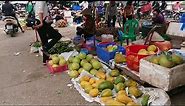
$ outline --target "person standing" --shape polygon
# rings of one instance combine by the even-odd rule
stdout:
[[[128,1],[124,9],[123,16],[123,27],[126,22],[126,21],[128,17],[128,21],[129,20],[133,19],[134,12],[134,8],[132,4],[132,2]]]
[[[24,31],[21,26],[17,17],[16,16],[15,11],[17,10],[9,1],[5,1],[5,5],[4,3],[2,7],[2,12],[4,15],[5,16],[11,16],[15,18],[17,22],[18,26],[24,34]]]
[[[29,0],[26,6],[26,11],[28,12],[28,16],[34,15],[34,8],[33,4],[31,0]]]
[[[46,1],[36,1],[35,6],[35,11],[36,25],[33,27],[37,30],[40,37],[42,43],[43,53],[43,65],[46,65],[46,61],[49,59],[49,55],[48,51],[61,39],[62,35],[49,24],[47,23],[48,21],[48,15],[49,17],[48,9]],[[49,39],[53,39],[49,42],[48,41]]]
[[[117,14],[117,6],[115,1],[110,1],[110,2],[106,10],[106,13],[108,17],[108,21],[107,19],[108,23],[108,27],[111,27],[111,22],[113,19],[112,27],[115,27],[116,18]]]

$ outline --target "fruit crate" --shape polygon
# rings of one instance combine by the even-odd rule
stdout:
[[[184,72],[185,67],[185,63],[176,66],[172,68],[168,68],[149,62],[148,60],[154,56],[153,54],[153,56],[149,56],[142,59],[141,58],[139,72],[140,79],[154,86],[162,89],[166,91],[169,91],[180,86],[185,85],[185,70]]]
[[[68,70],[68,65],[67,64],[63,66],[59,66],[55,68],[50,65],[48,60],[47,62],[47,66],[50,73],[55,74],[53,73],[63,72],[67,70]]]
[[[143,57],[151,56],[149,55],[139,55],[138,52],[140,49],[147,49],[148,45],[129,45],[131,46],[127,46],[126,49],[126,61],[127,59],[126,64],[127,62],[127,67],[130,69],[138,72],[139,71],[139,67],[140,59],[145,58]],[[157,47],[157,51],[154,51],[157,53],[159,50]]]
[[[117,51],[118,52],[122,52],[122,54],[125,54],[126,51],[124,47],[120,46],[118,46],[118,49],[112,52],[109,52],[104,49],[105,48],[110,45],[116,45],[116,43],[114,42],[100,42],[100,43],[96,45],[96,50],[98,58],[99,58],[105,62],[108,63],[109,61],[109,60],[113,59]]]

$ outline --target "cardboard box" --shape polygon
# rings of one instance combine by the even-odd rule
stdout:
[[[140,64],[139,73],[140,79],[154,86],[162,89],[166,91],[169,91],[180,86],[185,85],[185,67],[185,63],[176,66],[172,68],[166,68],[162,66],[149,62],[148,59],[152,57],[153,56],[149,56],[149,57],[144,58],[140,60]]]

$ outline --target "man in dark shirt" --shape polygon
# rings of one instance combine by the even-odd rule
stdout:
[[[159,9],[155,9],[153,12],[154,16],[152,19],[153,20],[153,24],[164,24],[165,23],[165,19],[163,15],[161,14]]]
[[[5,16],[10,16],[14,17],[17,21],[17,23],[22,32],[24,32],[24,31],[21,26],[16,16],[15,11],[17,10],[13,5],[8,2],[10,1],[5,1],[5,5],[4,3],[2,7],[2,12],[4,15]]]

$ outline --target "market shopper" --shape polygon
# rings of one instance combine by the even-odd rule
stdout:
[[[18,26],[24,34],[24,31],[21,26],[17,17],[16,16],[15,10],[16,11],[17,10],[9,1],[5,1],[5,5],[4,3],[2,7],[2,12],[4,15],[5,16],[11,16],[15,18],[17,22]]]
[[[95,24],[94,20],[92,16],[92,8],[88,8],[83,11],[82,12],[83,17],[84,21],[84,24],[83,22],[82,26],[77,27],[76,30],[77,30],[76,34],[82,37],[83,34],[85,41],[84,41],[85,43],[87,39],[93,36],[94,36],[95,28]]]
[[[34,15],[34,6],[31,0],[29,0],[26,6],[26,11],[28,12],[28,16]]]
[[[154,16],[152,19],[153,20],[153,24],[165,24],[165,19],[163,15],[161,14],[159,9],[155,9],[153,12]]]
[[[42,43],[43,53],[43,65],[46,65],[46,61],[49,59],[49,55],[48,51],[61,39],[62,35],[49,24],[47,23],[48,21],[48,15],[49,17],[48,8],[46,2],[47,1],[36,1],[35,6],[35,11],[36,25],[34,27],[38,32]],[[49,42],[48,41],[49,39],[53,39]]]
[[[176,2],[172,7],[173,7],[173,11],[177,11],[181,9],[181,5],[180,2]]]
[[[162,3],[160,7],[161,10],[165,10],[167,6],[167,5],[166,1],[162,1]]]
[[[110,26],[115,27],[116,18],[117,14],[117,6],[115,1],[110,1],[108,7],[107,5],[106,13],[108,18],[107,23],[108,23],[108,27],[112,27]],[[112,25],[111,26],[111,21],[113,21]]]
[[[134,13],[134,7],[132,3],[133,2],[128,1],[124,9],[123,16],[123,27],[127,19],[129,20],[133,19]]]

